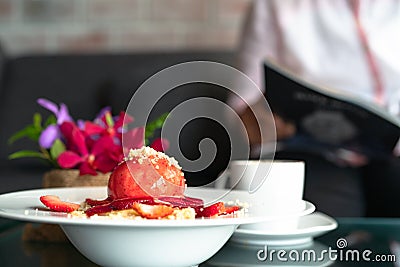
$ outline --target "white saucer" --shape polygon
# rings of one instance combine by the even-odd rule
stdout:
[[[305,244],[311,242],[313,238],[324,234],[337,228],[337,222],[331,217],[320,212],[315,212],[311,214],[299,217],[297,227],[293,229],[267,231],[263,230],[242,229],[240,228],[236,229],[230,240],[231,241],[236,243],[252,245],[262,245],[281,246]]]

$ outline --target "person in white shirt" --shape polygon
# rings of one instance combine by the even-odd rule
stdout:
[[[263,62],[271,60],[288,69],[308,81],[347,92],[366,101],[372,102],[380,105],[395,115],[400,115],[400,24],[400,0],[295,0],[254,0],[247,16],[238,55],[238,68],[251,78],[261,89],[265,91]],[[318,209],[335,216],[400,216],[400,209],[385,208],[400,203],[400,193],[400,171],[400,164],[396,158],[388,162],[372,162],[364,159],[361,155],[346,159],[347,165],[343,166],[323,158],[305,154],[278,154],[276,158],[299,158],[305,160],[307,165],[305,193],[305,198],[315,202]],[[247,107],[235,98],[230,98],[230,104],[242,117],[250,133],[252,132],[252,117]],[[287,138],[295,134],[296,126],[277,117],[276,121],[278,138]],[[238,88],[237,93],[244,97],[248,103],[255,104],[258,100],[254,92],[245,88]],[[257,135],[250,134],[250,141],[254,144],[258,143]]]

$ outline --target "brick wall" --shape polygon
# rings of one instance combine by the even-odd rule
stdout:
[[[138,51],[160,49],[164,50],[173,49],[233,49],[237,44],[240,30],[245,13],[251,0],[0,0],[0,41],[7,53],[18,54],[37,52],[45,52],[54,53],[61,52]]]

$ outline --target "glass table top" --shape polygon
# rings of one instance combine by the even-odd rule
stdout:
[[[400,254],[400,219],[378,218],[337,218],[338,228],[321,236],[317,237],[311,242],[296,245],[278,246],[265,244],[249,245],[229,241],[220,251],[207,261],[199,265],[200,267],[223,266],[238,266],[242,267],[249,266],[397,266],[396,261]],[[79,253],[69,242],[30,242],[22,241],[22,235],[26,223],[0,219],[0,252],[1,266],[5,267],[26,266],[97,266]]]

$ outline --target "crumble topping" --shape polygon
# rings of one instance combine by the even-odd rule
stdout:
[[[130,149],[128,156],[123,159],[126,161],[131,160],[135,158],[137,158],[138,162],[142,164],[143,160],[148,159],[150,158],[153,164],[157,164],[158,159],[163,159],[167,160],[168,164],[177,168],[180,170],[182,169],[175,158],[167,156],[165,153],[157,151],[150,147],[144,146],[144,147],[137,149]]]
[[[134,209],[127,209],[125,210],[120,210],[108,212],[100,215],[96,214],[91,217],[93,219],[119,219],[142,220],[148,220],[143,217]],[[195,219],[196,214],[194,209],[190,207],[186,208],[175,208],[172,214],[159,219],[172,220],[182,220]],[[84,209],[79,209],[81,210],[73,211],[67,215],[73,218],[87,218],[86,214]]]

